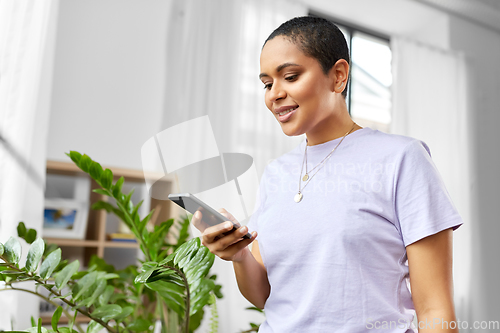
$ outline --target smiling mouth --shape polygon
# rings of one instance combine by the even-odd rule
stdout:
[[[283,116],[297,109],[299,107],[297,106],[292,108],[291,108],[287,110],[277,113],[279,116]]]

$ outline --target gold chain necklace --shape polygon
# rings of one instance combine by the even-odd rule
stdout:
[[[333,153],[342,142],[345,138],[354,128],[356,124],[354,122],[352,128],[344,135],[340,141],[327,156],[312,169],[309,171],[311,172],[319,167],[319,168],[310,178],[307,169],[307,138],[306,141],[304,156],[303,161],[299,178],[299,188],[298,193],[294,196],[294,200],[297,204],[302,200],[303,196],[302,192],[312,179],[321,169],[325,163],[331,156]],[[306,164],[306,172],[303,178],[302,174],[304,166],[304,161]],[[301,184],[302,180],[307,181],[301,189]]]

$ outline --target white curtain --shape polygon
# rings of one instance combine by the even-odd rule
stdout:
[[[470,194],[473,183],[473,178],[471,173],[470,132],[466,83],[466,61],[462,55],[434,48],[401,38],[392,38],[391,43],[393,55],[393,99],[392,132],[417,138],[427,143],[431,150],[432,158],[440,172],[454,203],[464,220],[464,225],[454,232],[454,273],[455,303],[458,319],[468,320],[471,278],[471,232],[474,227],[474,222],[471,218],[471,199]]]
[[[253,157],[259,176],[269,161],[292,149],[302,138],[289,138],[283,134],[279,125],[265,106],[263,85],[258,78],[260,50],[267,36],[282,23],[293,17],[307,15],[307,10],[303,5],[283,0],[272,1],[258,0],[216,0],[212,1],[190,0],[173,0],[171,9],[168,26],[165,107],[162,129],[166,129],[189,120],[208,115],[220,153],[245,153]],[[262,322],[264,317],[244,308],[251,305],[241,295],[237,287],[232,264],[218,259],[214,265],[214,271],[218,276],[217,280],[223,287],[224,298],[218,302],[219,320],[219,333],[231,333],[250,328],[249,322]],[[205,325],[200,332],[207,330]]]
[[[10,236],[17,236],[16,228],[18,221],[24,221],[27,226],[41,231],[43,216],[43,190],[45,178],[45,158],[50,96],[51,90],[52,61],[55,33],[55,20],[58,4],[57,0],[1,0],[0,5],[0,242],[5,243]],[[30,316],[38,314],[38,298],[17,292],[1,292],[0,297],[0,330],[10,330],[12,320],[16,329],[24,329],[30,326]],[[25,246],[23,252],[25,257],[27,251]]]
[[[295,16],[307,15],[306,7],[297,3],[283,0],[270,1],[260,0],[217,0],[211,1],[189,0],[185,1],[173,0],[170,13],[168,32],[168,38],[166,42],[167,54],[165,105],[162,129],[205,115],[209,116],[220,151],[246,153],[254,157],[260,175],[268,161],[291,149],[299,142],[301,138],[288,138],[283,134],[279,125],[265,106],[263,86],[258,77],[260,51],[267,36],[282,23]]]

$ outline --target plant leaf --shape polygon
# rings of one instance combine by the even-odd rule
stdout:
[[[192,254],[193,251],[199,247],[200,243],[200,239],[198,238],[193,238],[193,239],[185,243],[178,248],[175,252],[176,254],[174,258],[174,264],[177,265],[181,259],[182,259],[187,256]]]
[[[114,291],[114,287],[110,285],[108,285],[105,289],[103,293],[99,296],[98,301],[98,305],[101,306],[106,305]]]
[[[117,199],[121,198],[120,197],[122,186],[124,182],[124,176],[120,177],[113,187],[113,196]]]
[[[89,169],[89,173],[94,180],[99,181],[102,175],[103,171],[103,170],[102,166],[98,163],[94,161],[92,161],[92,162]]]
[[[36,240],[37,232],[35,229],[29,229],[24,237],[27,243],[31,244]]]
[[[78,270],[80,265],[78,260],[75,260],[63,268],[57,275],[55,279],[55,283],[56,287],[60,290],[65,287],[67,283],[71,278]]]
[[[62,333],[78,333],[78,332],[74,330],[67,327],[60,327],[57,332]],[[54,332],[49,332],[52,333]]]
[[[187,267],[190,263],[196,260],[200,260],[195,264],[199,264],[203,259],[206,256],[207,252],[200,247],[200,242],[195,242],[197,243],[195,247],[189,252],[187,252],[183,258],[179,261],[178,266],[186,272],[188,270]],[[201,251],[200,257],[196,258],[195,258],[199,251],[200,253]]]
[[[136,283],[145,283],[155,270],[157,270],[157,268],[155,267],[148,270],[137,275],[134,281]]]
[[[201,324],[201,322],[204,316],[204,313],[203,309],[198,310],[194,315],[190,316],[189,327],[190,332],[194,332]],[[210,332],[218,332],[218,328],[211,328]],[[218,325],[217,319],[212,313],[212,317],[211,319],[215,321]],[[214,325],[213,323],[212,321],[212,325]]]
[[[127,324],[127,329],[131,331],[140,332],[147,332],[152,324],[150,321],[140,318],[138,319],[137,319],[128,325]]]
[[[215,255],[209,252],[205,251],[204,250],[205,255],[200,263],[199,263],[195,266],[190,267],[188,271],[187,269],[186,276],[188,278],[188,282],[190,277],[194,277],[193,280],[195,280],[200,277],[205,277],[208,273],[214,262],[215,256]]]
[[[209,279],[205,279],[201,281],[200,286],[197,290],[193,292],[190,302],[190,314],[192,315],[194,314],[209,302],[210,298],[210,291],[214,290],[215,285],[214,281]]]
[[[207,256],[209,256],[210,250],[206,247],[201,245],[196,254],[191,261],[189,261],[184,267],[180,267],[185,271],[187,272],[202,263],[202,261],[207,260],[208,260]],[[216,275],[214,275],[209,278],[213,280],[215,280],[216,279]]]
[[[79,280],[74,289],[74,292],[77,292],[76,296],[73,297],[74,300],[77,300],[84,296],[91,286],[93,286],[96,281],[97,277],[97,272],[94,271],[89,273]]]
[[[104,327],[100,324],[97,322],[92,320],[88,326],[87,329],[86,333],[97,333],[101,331]]]
[[[18,236],[22,238],[26,235],[27,229],[24,223],[25,222],[19,222],[18,227],[17,225],[17,230]]]
[[[18,239],[13,237],[10,237],[8,241],[5,243],[4,247],[4,256],[7,261],[11,263],[18,264],[21,256],[21,245]]]
[[[39,238],[38,238],[31,244],[27,257],[26,264],[26,268],[28,272],[32,272],[36,271],[37,268],[44,252],[45,246],[43,239]]]
[[[89,171],[89,169],[91,165],[92,161],[88,155],[84,154],[81,158],[78,165],[82,171],[86,172],[87,174]]]
[[[40,270],[40,277],[45,280],[49,278],[58,265],[61,259],[61,250],[62,249],[58,248],[56,250],[50,253],[42,263]]]
[[[112,319],[121,314],[122,310],[122,309],[119,305],[115,304],[109,304],[107,305],[101,306],[91,313],[92,316],[95,317],[99,318],[106,322]]]
[[[82,156],[79,152],[75,151],[70,151],[70,154],[66,153],[66,155],[70,157],[73,162],[78,166],[80,162]]]
[[[110,196],[108,192],[106,190],[100,189],[94,189],[93,192],[106,196]]]
[[[169,255],[164,259],[160,262],[160,265],[167,265],[172,262],[173,264],[173,258],[175,257],[176,253],[173,253]]]
[[[113,212],[116,207],[114,207],[111,203],[103,201],[97,201],[92,205],[92,209],[95,210],[104,209],[109,213]]]
[[[181,227],[179,231],[178,241],[177,242],[177,246],[179,246],[187,241],[187,239],[189,236],[189,229],[190,221],[187,216],[180,222]]]
[[[132,218],[132,219],[137,220],[136,224],[139,224],[140,222],[140,220],[138,216],[137,216],[139,208],[142,206],[144,200],[141,200],[133,209],[131,214]]]
[[[184,314],[184,288],[180,287],[176,285],[162,280],[158,280],[150,283],[146,283],[147,287],[157,292],[162,298],[170,309],[171,309],[181,316],[185,315]]]
[[[136,189],[132,189],[129,193],[130,194],[126,195],[123,201],[123,205],[127,212],[131,213],[133,209],[133,205],[131,201],[131,198],[135,190]]]
[[[248,307],[245,309],[250,310],[256,311],[262,313],[263,313],[265,312],[261,309],[256,307]]]
[[[138,230],[141,234],[147,224],[151,218],[155,210],[153,210],[155,209],[151,210],[149,214],[143,219],[141,221],[138,226]]]
[[[53,316],[52,317],[51,322],[53,330],[57,332],[57,329],[60,317],[61,317],[63,309],[60,305],[54,312]]]
[[[4,254],[4,247],[2,243],[0,243],[0,256]]]
[[[111,188],[113,178],[113,174],[111,170],[109,169],[105,169],[102,174],[100,179],[101,185],[104,188],[110,190]]]
[[[92,306],[97,299],[104,291],[107,285],[107,280],[103,279],[101,279],[97,281],[97,286],[90,297],[82,301],[81,304],[86,305],[84,306],[88,307]]]
[[[115,321],[119,322],[131,315],[134,311],[134,308],[131,306],[127,306],[123,308],[121,313],[113,319],[115,319]]]

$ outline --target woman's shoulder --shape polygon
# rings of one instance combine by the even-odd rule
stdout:
[[[362,147],[367,150],[381,154],[386,154],[394,156],[394,157],[401,156],[409,152],[411,153],[415,151],[426,151],[430,156],[430,150],[426,143],[416,138],[398,134],[388,133],[367,127],[360,130],[365,132],[360,136],[360,140],[358,140],[357,145]]]

